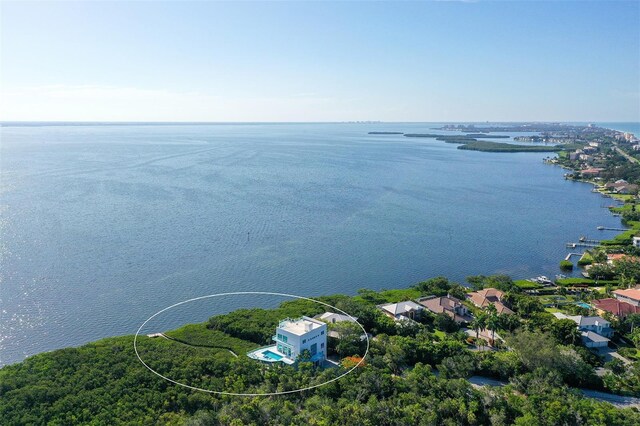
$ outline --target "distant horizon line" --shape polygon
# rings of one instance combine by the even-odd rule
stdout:
[[[620,121],[590,120],[574,121],[552,120],[509,120],[471,121],[467,120],[453,121],[393,121],[371,120],[316,121],[130,121],[108,120],[0,120],[0,126],[5,125],[32,124],[94,124],[117,125],[135,124],[152,125],[204,125],[227,124],[420,124],[424,123],[449,124],[504,124],[555,123],[565,124],[598,123],[631,123],[640,124],[640,119],[637,121]]]

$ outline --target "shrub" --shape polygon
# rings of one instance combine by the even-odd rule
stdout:
[[[572,270],[574,266],[572,262],[567,260],[562,260],[560,263],[560,269],[565,270]]]

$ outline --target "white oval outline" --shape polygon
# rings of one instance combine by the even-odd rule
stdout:
[[[139,361],[150,371],[165,380],[178,385],[191,389],[212,394],[236,396],[248,396],[252,397],[259,396],[272,396],[288,394],[306,391],[323,386],[338,380],[349,374],[363,363],[368,354],[370,345],[369,337],[364,327],[352,316],[346,312],[327,303],[314,299],[306,297],[283,293],[254,291],[245,291],[243,292],[215,293],[210,295],[202,296],[182,301],[167,307],[157,312],[143,322],[136,332],[133,344],[136,355]],[[366,349],[364,354],[359,362],[349,370],[339,376],[325,382],[315,385],[303,388],[288,391],[264,393],[237,393],[211,390],[200,388],[182,383],[169,378],[161,374],[154,370],[143,361],[137,349],[137,339],[143,327],[152,319],[162,313],[177,306],[199,300],[216,297],[229,296],[234,295],[271,295],[288,297],[311,301],[331,308],[336,310],[352,319],[362,330],[366,338]]]

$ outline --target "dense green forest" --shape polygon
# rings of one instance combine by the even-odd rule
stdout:
[[[555,146],[551,145],[547,146],[539,145],[519,145],[486,141],[474,141],[458,147],[458,149],[488,152],[554,152],[564,149],[560,146]]]
[[[463,288],[441,277],[426,281],[408,289],[383,291],[361,290],[356,297],[334,296],[319,298],[357,317],[373,336],[365,363],[340,380],[312,390],[278,396],[244,397],[217,395],[192,390],[167,382],[148,371],[138,360],[133,349],[133,336],[110,338],[76,348],[70,348],[37,355],[0,370],[0,423],[4,425],[41,424],[66,425],[74,424],[277,425],[284,424],[309,425],[639,425],[640,413],[634,409],[616,409],[612,405],[583,397],[574,386],[602,389],[605,384],[593,371],[600,361],[578,342],[572,325],[556,319],[542,309],[537,301],[521,293],[508,277],[469,277],[473,287],[498,286],[508,291],[516,314],[511,320],[488,311],[485,320],[506,337],[510,350],[470,351],[466,335],[443,316],[425,314],[415,324],[398,324],[375,308],[376,303],[395,302],[422,295],[465,292]],[[314,370],[312,364],[302,361],[296,366],[266,366],[244,356],[245,352],[268,341],[279,319],[300,315],[313,315],[326,310],[321,305],[305,300],[284,303],[274,310],[250,309],[214,317],[204,324],[192,324],[165,334],[172,339],[139,337],[138,346],[141,356],[152,368],[178,381],[215,391],[264,393],[287,391],[322,383],[343,374],[349,366]],[[363,354],[364,346],[357,332],[329,345],[341,357]],[[640,385],[640,366],[638,362],[630,369],[610,373],[607,380],[628,381],[631,392]],[[472,375],[480,375],[506,381],[503,387],[474,387],[466,379]]]

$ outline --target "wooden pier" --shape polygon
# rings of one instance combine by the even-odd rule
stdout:
[[[601,242],[600,240],[588,239],[588,238],[583,236],[579,238],[579,242],[584,243],[600,244]]]
[[[585,247],[590,248],[594,248],[599,246],[599,243],[583,242],[570,243],[572,242],[566,244],[566,247],[569,248]]]
[[[599,226],[598,225],[597,230],[601,230],[618,231],[626,231],[629,229],[621,228],[607,227],[603,226]]]

